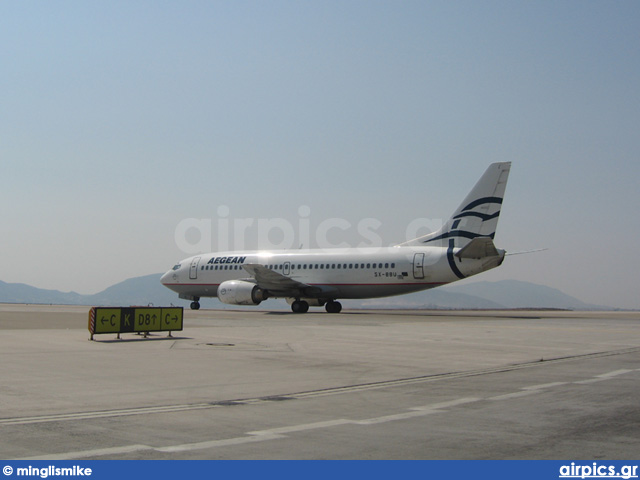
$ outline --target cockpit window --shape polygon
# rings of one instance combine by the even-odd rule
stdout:
[[[176,270],[180,269],[181,265],[182,264],[177,263],[179,264],[174,265],[172,269],[173,270],[175,271]]]

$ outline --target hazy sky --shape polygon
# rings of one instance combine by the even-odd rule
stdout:
[[[8,1],[0,3],[0,198],[3,212],[0,227],[0,280],[92,294],[129,277],[164,271],[188,255],[175,239],[191,218],[210,228],[212,249],[224,244],[217,237],[228,225],[230,247],[235,246],[234,227],[244,232],[245,247],[257,249],[261,226],[287,222],[295,227],[295,244],[309,236],[312,248],[318,228],[331,219],[341,219],[329,233],[331,242],[355,245],[365,240],[357,227],[367,218],[384,245],[403,242],[408,225],[423,217],[435,223],[451,214],[490,162],[513,161],[495,243],[511,252],[547,247],[547,252],[509,257],[501,267],[474,280],[516,279],[549,285],[587,302],[640,309],[640,255],[636,244],[640,237],[640,3],[635,1],[430,2],[326,1],[307,2],[113,1],[103,2],[65,1]],[[207,239],[191,228],[184,236],[192,245]],[[287,235],[276,228],[268,233],[276,245]]]

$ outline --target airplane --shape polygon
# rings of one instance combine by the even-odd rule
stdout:
[[[191,300],[191,309],[199,310],[201,297],[216,297],[225,304],[238,305],[258,305],[269,298],[285,298],[294,313],[306,313],[310,306],[324,307],[327,313],[338,313],[343,309],[339,299],[364,299],[400,295],[441,286],[501,266],[507,251],[496,248],[493,242],[509,173],[512,162],[492,163],[447,222],[437,231],[391,247],[377,248],[320,249],[269,251],[232,251],[195,255],[179,262],[161,277],[161,284],[179,294],[179,298]]]

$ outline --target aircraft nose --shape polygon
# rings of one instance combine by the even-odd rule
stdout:
[[[160,280],[161,284],[166,285],[166,284],[171,282],[172,278],[172,274],[173,272],[174,271],[170,270],[163,274]]]

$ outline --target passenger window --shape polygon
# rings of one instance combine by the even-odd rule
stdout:
[[[371,268],[371,264],[367,263],[366,266],[366,268]]]
[[[385,268],[389,268],[389,264],[387,263],[385,263]]]

